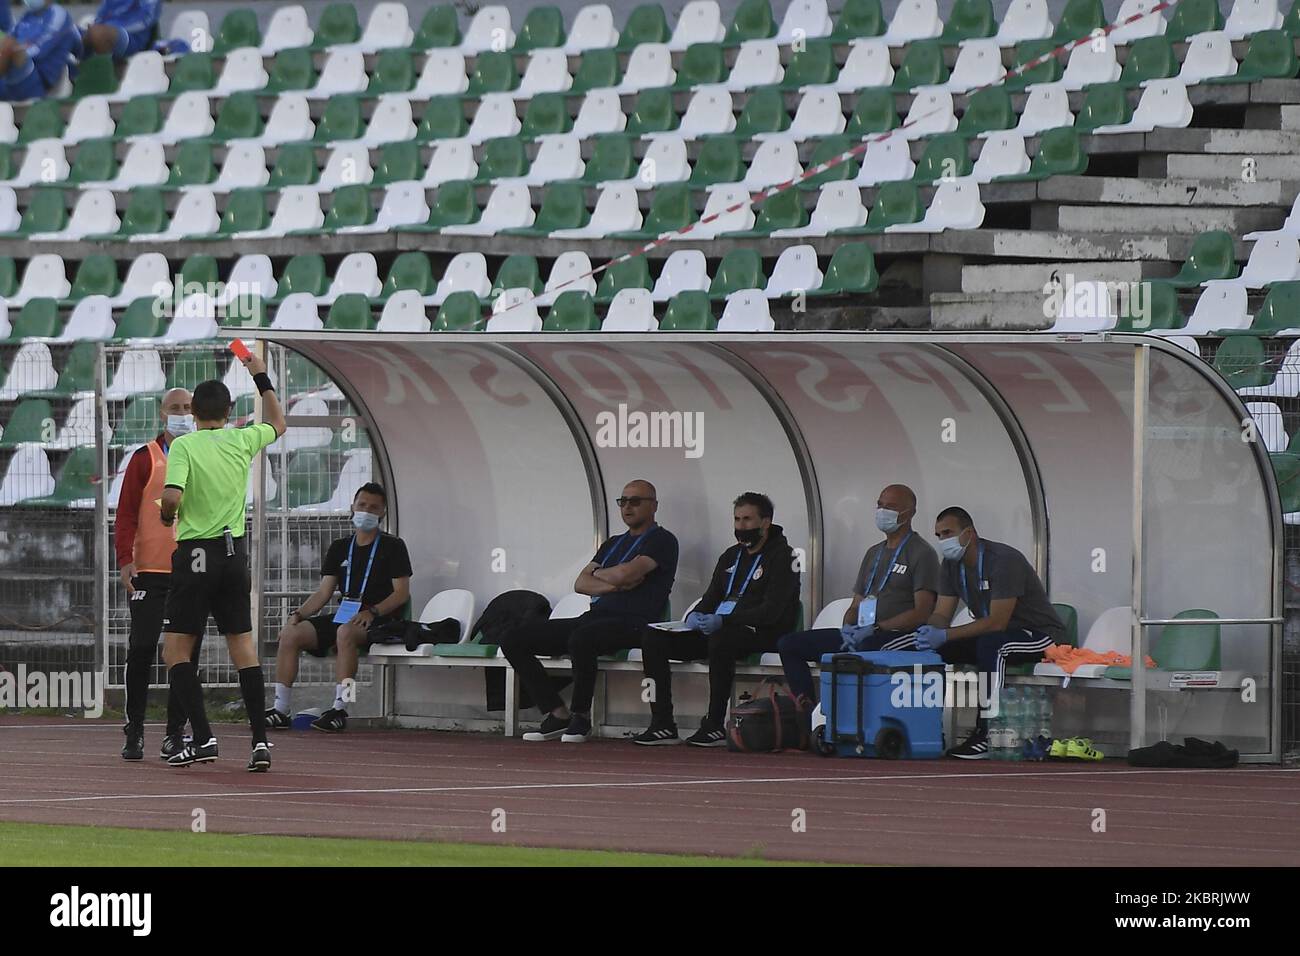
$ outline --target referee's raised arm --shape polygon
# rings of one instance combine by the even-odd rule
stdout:
[[[247,358],[241,360],[253,378],[263,400],[263,421],[274,428],[278,436],[283,436],[287,428],[283,411],[269,378],[264,360],[257,355],[250,353]]]

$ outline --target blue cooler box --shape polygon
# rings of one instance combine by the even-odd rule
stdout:
[[[820,661],[820,700],[826,720],[815,743],[822,754],[890,759],[920,759],[941,757],[945,749],[942,732],[945,664],[934,652],[898,651],[825,654]]]

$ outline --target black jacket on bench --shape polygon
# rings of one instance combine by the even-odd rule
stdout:
[[[773,640],[796,629],[801,576],[794,568],[794,555],[780,525],[772,524],[761,554],[761,564],[727,620],[731,623],[754,627],[759,635]],[[708,588],[695,609],[702,613],[713,613],[727,597],[728,584],[732,577],[731,569],[737,565],[733,587],[738,592],[755,557],[747,552],[742,544],[736,544],[722,553],[717,562]]]

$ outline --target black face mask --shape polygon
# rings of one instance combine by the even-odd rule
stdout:
[[[763,533],[761,528],[753,528],[735,531],[735,536],[738,542],[748,547],[751,547],[760,541]]]

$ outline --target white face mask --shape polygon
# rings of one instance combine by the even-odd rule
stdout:
[[[25,7],[29,10],[34,11],[41,9],[45,6],[45,0],[24,0]]]
[[[192,414],[182,415],[169,415],[167,417],[167,423],[166,430],[172,435],[177,437],[195,431],[194,419]]]
[[[900,525],[900,513],[890,509],[878,508],[875,513],[875,523],[878,529],[882,532],[888,534],[897,530]]]
[[[357,511],[352,515],[352,522],[357,529],[361,531],[371,531],[376,530],[379,526],[380,520],[378,516],[368,512]]]
[[[955,536],[940,541],[940,550],[944,559],[949,560],[957,560],[961,559],[967,547],[961,544],[960,540],[963,532]]]

